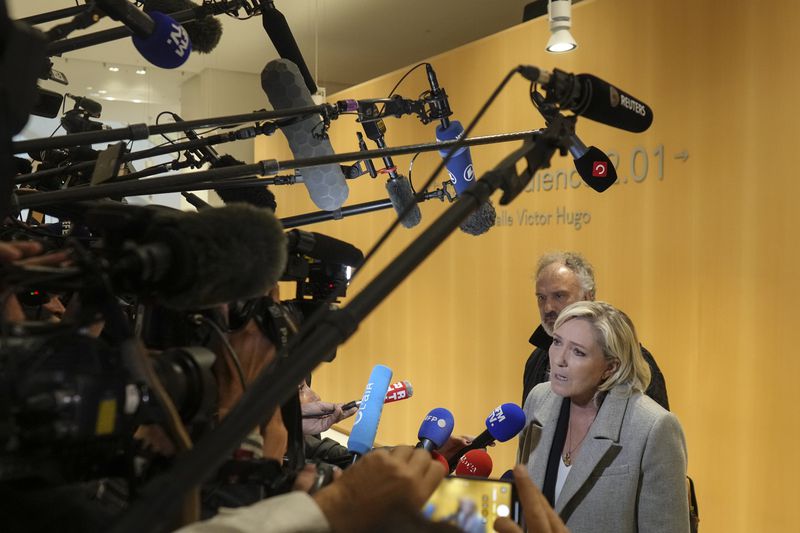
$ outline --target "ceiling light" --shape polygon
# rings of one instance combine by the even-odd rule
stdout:
[[[142,100],[138,99],[133,99],[132,102],[137,104],[142,103]]]
[[[100,90],[96,91],[100,94],[105,94],[108,92],[105,90],[100,89]]]
[[[553,53],[561,53],[568,52],[577,48],[577,44],[570,32],[571,24],[571,0],[550,0],[548,7],[548,13],[551,36],[546,46],[546,51]]]
[[[135,72],[136,74],[140,75],[144,75],[147,73],[146,69],[142,67],[138,67]]]
[[[109,66],[108,69],[109,71],[114,72],[118,72],[120,70],[119,67],[113,66]]]
[[[114,101],[115,99],[115,98],[111,96],[107,96],[106,98],[105,96],[105,100],[110,101]]]

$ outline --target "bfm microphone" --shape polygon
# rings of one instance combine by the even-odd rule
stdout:
[[[347,444],[348,451],[354,454],[354,461],[360,456],[365,454],[371,450],[374,442],[384,402],[384,396],[383,391],[387,391],[392,375],[392,370],[382,365],[376,365],[371,372],[359,409],[355,416],[355,420]]]
[[[561,110],[570,111],[576,114],[607,125],[636,133],[645,132],[653,122],[653,112],[648,106],[624,91],[590,74],[570,74],[555,68],[552,73],[530,66],[522,66],[518,68],[522,75],[531,81],[540,84],[547,94],[546,102],[557,104]]]
[[[276,110],[313,106],[315,105],[296,65],[286,59],[277,59],[269,62],[262,71],[261,78],[262,87],[272,106]],[[339,209],[347,198],[349,190],[340,166],[335,164],[328,164],[302,169],[303,181],[313,202],[321,209],[331,211]],[[303,158],[327,156],[334,154],[329,139],[315,135],[314,131],[322,121],[318,114],[280,127],[286,137],[292,152],[295,158]]]
[[[189,36],[185,29],[172,18],[159,12],[148,13],[156,25],[153,33],[141,35],[134,33],[132,40],[134,46],[145,59],[152,64],[165,69],[177,68],[187,61],[191,52],[192,46]]]
[[[143,207],[114,205],[110,207],[93,208],[86,214],[86,226],[108,234],[126,235],[124,241],[136,243],[133,247],[124,246],[120,256],[113,262],[110,275],[113,284],[121,290],[149,296],[169,307],[176,309],[196,309],[263,295],[277,283],[286,265],[286,240],[280,223],[270,211],[243,205],[204,209],[198,212],[185,212]]]
[[[400,381],[390,385],[384,399],[384,404],[407,399],[413,396],[413,388],[409,381]],[[354,407],[360,406],[361,402],[360,400],[356,401],[352,401],[342,405],[342,410],[345,411]]]
[[[524,412],[518,405],[511,403],[505,403],[494,409],[487,418],[485,422],[486,430],[476,437],[471,444],[463,448],[453,455],[449,462],[451,471],[456,467],[461,456],[471,450],[484,448],[495,441],[504,442],[514,437],[524,428],[526,421],[526,417]]]
[[[462,146],[453,153],[446,165],[447,170],[457,195],[460,195],[475,182],[475,174],[470,151],[468,146]],[[488,201],[479,206],[459,227],[463,232],[476,236],[487,232],[495,223],[496,213],[492,204]],[[463,135],[464,129],[460,122],[456,120],[450,121],[445,115],[435,129],[437,142],[456,140]],[[430,65],[425,65],[432,93],[442,95],[446,100],[446,93],[439,87],[435,73]],[[446,158],[451,149],[439,150],[440,157]]]
[[[491,473],[493,466],[493,462],[489,454],[485,451],[481,449],[476,449],[469,451],[460,458],[455,470],[455,474],[460,476],[477,477],[487,478]]]
[[[448,410],[444,408],[435,408],[429,412],[422,422],[418,432],[418,437],[419,441],[416,447],[431,451],[435,450],[443,446],[451,436],[454,426],[454,419],[452,413]]]
[[[222,33],[222,25],[220,21],[207,13],[194,21],[182,23],[192,44],[193,51],[200,53],[210,53],[219,43]],[[166,14],[171,14],[186,10],[194,10],[200,13],[204,8],[188,0],[144,0],[142,4],[145,12],[155,11]]]

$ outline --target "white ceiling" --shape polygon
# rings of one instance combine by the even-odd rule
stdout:
[[[358,83],[491,34],[522,22],[523,7],[531,0],[276,0],[275,5],[285,16],[312,74],[330,92]],[[277,55],[262,26],[260,16],[245,21],[222,16],[223,34],[219,45],[209,55],[195,54],[180,68],[185,73],[196,73],[208,68],[257,73]],[[127,65],[146,65],[128,38],[64,54],[64,58]],[[76,5],[75,0],[7,0],[11,17],[20,18]],[[71,37],[119,25],[115,21],[104,20],[85,31],[74,32]],[[56,23],[48,23],[38,27],[45,29]]]

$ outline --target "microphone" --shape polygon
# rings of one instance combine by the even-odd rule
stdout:
[[[413,388],[409,381],[402,381],[391,384],[384,399],[384,404],[407,399],[413,396]],[[342,406],[342,410],[344,411],[360,405],[362,401],[352,401],[347,403]]]
[[[192,44],[192,48],[195,52],[207,54],[214,50],[222,37],[222,25],[218,19],[206,13],[195,21],[187,22],[182,24],[187,33]],[[204,8],[187,0],[145,0],[142,2],[144,11],[148,13],[154,11],[170,14],[186,10],[194,10],[199,13],[203,13]]]
[[[648,106],[626,92],[607,82],[589,74],[572,74],[556,69],[551,73],[531,66],[520,66],[520,73],[529,80],[542,85],[547,94],[546,102],[556,103],[562,109],[607,125],[635,133],[645,132],[653,122],[653,112]]]
[[[513,469],[508,469],[501,475],[500,480],[513,482],[514,478]]]
[[[269,62],[262,71],[261,78],[262,87],[272,106],[276,110],[315,106],[310,93],[304,84],[297,66],[290,61],[283,59],[277,59]],[[339,209],[347,198],[349,190],[340,166],[335,164],[328,164],[306,168],[302,170],[303,181],[313,202],[321,209],[331,211]],[[313,133],[323,120],[315,114],[302,120],[298,120],[280,127],[286,137],[292,152],[295,158],[319,157],[333,155],[333,149],[328,138]]]
[[[270,0],[261,1],[262,15],[262,24],[280,57],[290,61],[296,66],[304,81],[309,93],[316,93],[318,89],[314,80],[306,64],[284,15],[274,6],[274,2]]]
[[[392,370],[382,365],[376,365],[372,370],[359,407],[347,444],[348,451],[354,454],[354,462],[360,456],[365,454],[372,449],[384,403],[382,391],[387,390],[392,376]]]
[[[577,136],[573,135],[570,139],[570,143],[569,150],[574,160],[574,164],[576,169],[583,180],[589,187],[598,192],[602,192],[609,188],[617,179],[617,174],[615,168],[608,157],[604,152],[593,146],[587,148]]]
[[[443,446],[451,436],[454,426],[454,419],[452,413],[448,410],[444,408],[435,408],[429,412],[422,422],[418,432],[418,437],[419,441],[416,447],[431,451],[435,450]]]
[[[476,449],[469,451],[460,458],[455,470],[455,474],[460,476],[477,477],[487,478],[491,473],[493,466],[492,460],[489,454],[485,451],[481,449]]]
[[[453,455],[449,462],[451,471],[455,468],[461,456],[471,450],[484,448],[492,443],[496,441],[504,442],[509,440],[515,436],[524,428],[526,421],[526,417],[524,411],[518,405],[511,403],[505,403],[494,409],[487,418],[485,422],[486,430],[476,437],[471,444],[463,448]]]
[[[430,64],[426,64],[426,70],[432,94],[439,96],[443,102],[436,105],[438,111],[442,116],[440,123],[436,128],[436,136],[437,142],[456,140],[463,135],[464,129],[460,122],[456,120],[452,121],[447,117],[451,114],[445,91],[439,87],[435,73]],[[475,182],[475,174],[470,151],[468,146],[462,146],[453,153],[446,165],[450,180],[459,196]],[[492,203],[488,201],[479,206],[460,226],[461,231],[474,236],[480,235],[486,232],[495,224],[496,213]],[[439,150],[440,157],[446,158],[451,149]]]
[[[432,450],[431,455],[433,459],[438,461],[443,465],[447,472],[448,470],[449,472],[449,466],[446,458],[437,452]]]
[[[133,45],[148,62],[161,68],[170,69],[179,67],[188,60],[192,47],[190,39],[185,29],[171,17],[155,11],[148,14],[141,13],[146,17],[151,18],[154,23],[154,29],[151,33],[133,34],[132,39]]]
[[[279,221],[267,210],[241,204],[219,208],[208,208],[195,213],[118,205],[90,209],[86,215],[86,226],[97,228],[109,235],[127,235],[126,241],[137,243],[133,248],[124,245],[121,255],[113,261],[110,274],[114,286],[124,291],[151,296],[168,307],[181,310],[204,308],[236,300],[262,296],[277,283],[285,267],[287,255],[285,237]]]

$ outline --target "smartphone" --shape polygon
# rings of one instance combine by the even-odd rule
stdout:
[[[443,480],[424,507],[425,515],[432,520],[445,522],[456,526],[466,533],[477,533],[492,532],[495,519],[499,517],[509,517],[518,523],[519,507],[512,482],[484,478],[449,476]]]

